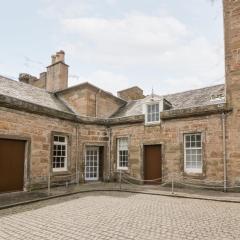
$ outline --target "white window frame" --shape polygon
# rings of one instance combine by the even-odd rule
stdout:
[[[52,163],[52,171],[54,172],[58,172],[67,171],[67,166],[68,150],[68,137],[65,135],[54,134],[53,136],[53,146]],[[64,157],[64,167],[54,167],[53,165],[54,161],[54,157]],[[54,149],[55,144],[57,146],[61,145],[59,146],[65,146],[65,156],[56,155],[55,156],[54,151],[58,152]],[[64,142],[56,141],[54,139],[56,137],[62,137],[66,140]],[[60,151],[62,151],[61,149]]]
[[[198,132],[199,133],[188,133],[184,134],[184,172],[189,173],[196,173],[201,174],[203,169],[203,153],[202,134]],[[191,168],[187,167],[187,150],[196,150],[197,153],[197,150],[201,150],[201,167]],[[189,137],[193,136],[194,134],[196,139],[197,134],[198,135],[200,135],[201,141],[200,139],[201,145],[201,147],[197,147],[197,146],[192,147],[191,144],[192,141],[190,139],[190,145],[188,148],[186,145],[186,138]],[[196,154],[196,159],[198,155],[199,154]],[[196,141],[194,142],[199,142],[197,141],[195,140]]]
[[[85,151],[85,180],[89,181],[96,180],[94,181],[99,180],[99,147],[90,146],[86,146]],[[90,176],[94,174],[96,173],[96,177],[92,176]],[[88,151],[92,152],[92,153],[88,155]],[[95,162],[94,157],[96,157],[96,163],[93,162]],[[95,169],[94,168],[96,168],[96,172]],[[88,171],[87,169],[88,167]]]
[[[145,108],[145,124],[149,125],[154,124],[160,123],[160,106],[161,106],[159,101],[152,101],[154,102],[150,102],[146,103]],[[155,121],[148,121],[148,117],[149,113],[148,112],[148,108],[149,106],[153,106],[154,105],[158,105],[159,112],[155,111],[154,113],[156,114],[158,113],[159,119]],[[153,114],[152,111],[150,114],[152,115]]]
[[[127,165],[129,165],[129,150],[128,146],[129,144],[128,137],[119,137],[121,138],[117,138],[117,169],[120,170],[128,170],[128,166],[126,167],[124,167],[120,166],[120,154],[119,154],[121,150],[123,151],[127,151]],[[120,149],[120,141],[123,140],[123,139],[127,141],[127,148],[125,149]]]

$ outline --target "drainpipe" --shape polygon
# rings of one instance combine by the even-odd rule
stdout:
[[[227,162],[226,155],[226,116],[224,112],[222,114],[222,123],[223,139],[223,165],[224,181],[223,179],[224,183],[224,192],[228,191],[227,190],[227,164],[226,160]]]
[[[108,143],[109,149],[108,147],[109,162],[109,180],[110,182],[111,174],[111,151],[112,139],[111,141],[112,133],[110,126],[108,129],[108,134],[109,140],[108,138]]]
[[[79,127],[77,123],[76,128],[76,167],[75,165],[76,169],[76,183],[78,184],[80,179],[79,178],[79,171],[78,167],[79,155]]]

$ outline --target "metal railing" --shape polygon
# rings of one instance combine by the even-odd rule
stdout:
[[[168,174],[168,175],[163,177],[154,179],[146,180],[135,177],[123,170],[118,171],[114,172],[112,177],[108,176],[103,177],[104,184],[109,182],[109,186],[113,186],[113,187],[121,190],[130,187],[128,186],[134,187],[146,185],[146,190],[149,184],[150,185],[156,186],[154,189],[158,189],[157,186],[164,187],[169,187],[163,190],[169,189],[170,193],[175,195],[176,189],[185,188],[207,190],[220,190],[224,191],[226,190],[236,191],[240,190],[240,185],[232,185],[229,181],[227,186],[224,186],[224,181],[220,181],[198,180],[194,180],[175,173]],[[67,188],[71,185],[80,185],[80,171],[68,175],[69,179],[65,180],[61,180],[57,179],[65,176],[52,175],[51,172],[47,178],[47,191],[48,195],[51,195],[51,189],[57,187],[61,187],[65,186]],[[114,181],[111,181],[114,177],[115,176],[115,183],[118,183],[115,186],[111,185]],[[46,186],[46,181],[41,183]],[[81,179],[84,179],[84,176],[82,175]],[[107,182],[104,181],[107,180]]]
[[[229,182],[229,186],[226,186],[224,181],[219,181],[199,180],[195,180],[185,177],[179,175],[174,173],[170,174],[167,176],[155,179],[147,180],[140,179],[135,177],[131,176],[122,170],[118,170],[120,171],[115,172],[119,174],[119,188],[122,189],[122,184],[127,184],[135,186],[140,185],[146,184],[150,184],[159,185],[160,187],[167,186],[169,187],[172,194],[175,194],[175,189],[178,188],[183,188],[185,187],[193,189],[212,190],[221,190],[225,192],[227,191],[225,190],[240,190],[240,185],[232,185]]]

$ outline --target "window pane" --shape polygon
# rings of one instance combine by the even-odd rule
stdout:
[[[54,136],[53,153],[52,163],[52,167],[55,169],[60,168],[66,168],[67,152],[67,147],[66,149],[67,143],[65,142],[66,138],[63,136]]]
[[[59,136],[59,142],[65,142],[65,137]]]
[[[191,147],[196,147],[196,142],[195,141],[191,141],[191,145],[190,143]]]
[[[191,137],[191,141],[194,142],[196,138],[194,134],[192,134]]]
[[[154,112],[152,115],[152,120],[153,122],[156,121],[156,114]]]
[[[147,112],[146,116],[147,118],[147,122],[153,122],[158,121],[160,120],[159,111],[159,103],[155,104],[153,104],[147,105]]]
[[[119,163],[118,167],[127,167],[128,165],[128,139],[126,138],[119,138],[118,141],[118,165]]]
[[[156,105],[154,103],[152,106],[152,113],[154,113],[156,108]]]
[[[198,149],[196,150],[198,155],[201,155],[202,154],[202,150],[200,149]]]
[[[201,147],[201,142],[196,142],[196,147]]]
[[[200,141],[201,143],[201,135],[199,133],[196,137],[196,141]]]
[[[187,134],[189,135],[185,135],[185,142],[184,147],[185,145],[185,152],[184,150],[185,156],[185,165],[186,169],[192,170],[196,169],[198,173],[202,168],[202,149],[201,134]]]
[[[151,105],[148,105],[147,108],[147,112],[150,113],[151,113]]]

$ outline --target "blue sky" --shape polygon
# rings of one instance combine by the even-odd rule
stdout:
[[[85,0],[23,0],[19,1],[9,0],[1,2],[0,27],[1,31],[0,58],[0,74],[17,79],[20,72],[26,72],[37,76],[40,72],[45,71],[45,67],[50,64],[50,56],[55,52],[62,49],[66,52],[66,63],[70,65],[69,81],[71,86],[84,81],[88,81],[106,90],[113,92],[138,84],[148,95],[153,87],[155,93],[163,94],[177,92],[216,84],[224,82],[224,47],[223,38],[222,1],[200,0]]]

